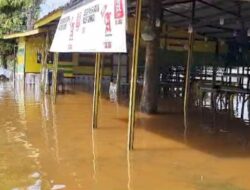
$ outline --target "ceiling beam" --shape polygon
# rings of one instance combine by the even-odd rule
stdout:
[[[230,33],[231,35],[231,31],[207,31],[206,34],[208,35],[217,34],[221,34]]]
[[[238,17],[240,16],[236,13],[225,9],[218,6],[214,4],[208,3],[207,1],[203,0],[196,0],[199,2],[203,4],[218,10],[228,14],[232,15],[236,17]]]
[[[203,25],[206,27],[213,28],[221,30],[230,31],[235,31],[235,29],[226,27],[218,26],[209,24],[207,25]],[[190,20],[191,18],[190,16],[184,15],[184,14],[173,11],[166,8],[164,8],[164,11],[171,13],[176,15],[187,19]],[[194,26],[195,28],[196,23],[201,22],[201,20],[197,18],[194,18]]]
[[[170,2],[166,1],[167,2],[161,4],[164,6],[172,6],[176,5],[189,3],[193,1],[191,0],[184,0],[180,1],[177,2],[175,1]]]
[[[202,21],[197,24],[196,23],[196,27],[198,24],[199,26],[209,24],[209,23],[218,21],[218,18],[225,15],[225,13],[223,12],[218,12],[218,13],[210,15],[208,15],[200,16],[199,19],[202,20]],[[227,24],[229,24],[235,22],[235,16],[233,16],[231,14],[224,18],[227,20]],[[185,19],[179,19],[175,21],[174,20],[174,24],[180,24],[188,21]],[[242,7],[241,11],[248,12],[250,12],[250,7]],[[248,21],[250,17],[250,15],[246,16],[244,14],[244,21]],[[204,6],[196,10],[198,11],[198,12],[208,8]],[[169,18],[175,16],[172,14],[167,14],[169,15],[164,15]],[[183,14],[187,13],[190,11],[185,11],[181,13]],[[230,6],[230,8],[234,8],[236,6]]]
[[[176,12],[168,9],[169,8],[164,8],[164,11],[172,14],[175,15],[182,17],[182,18],[191,19],[191,17],[183,14],[181,13]]]
[[[175,36],[161,35],[160,38],[168,39],[173,40],[181,40],[186,41],[189,39],[186,37],[179,37]],[[206,41],[204,40],[206,39],[197,37],[196,36],[195,41]],[[214,39],[210,38],[211,39],[207,39],[207,41],[216,41]]]
[[[205,27],[207,27],[221,30],[230,32],[234,32],[235,30],[235,29],[223,26],[219,26],[208,24],[210,25],[205,25]]]

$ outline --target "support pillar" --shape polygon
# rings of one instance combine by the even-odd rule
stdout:
[[[57,91],[57,81],[58,65],[59,53],[55,52],[57,53],[54,53],[54,60],[53,73],[52,82],[52,86],[53,94],[52,92],[53,101],[54,105],[56,103]]]
[[[137,85],[138,65],[138,57],[140,41],[141,18],[142,1],[143,0],[137,0],[136,10],[135,25],[134,33],[133,50],[132,62],[131,77],[130,91],[129,108],[129,112],[128,131],[128,150],[132,150],[133,149],[134,141],[134,136],[135,116],[135,112],[136,92]]]
[[[121,76],[121,62],[122,56],[120,53],[118,56],[117,74],[116,83],[117,88],[116,93],[117,98],[119,99],[120,90]]]
[[[17,53],[18,49],[15,48],[18,46],[14,45],[14,59],[13,72],[14,72],[13,79],[14,88],[16,84],[16,73],[17,59]]]
[[[190,84],[190,80],[191,66],[193,59],[193,52],[194,34],[193,23],[195,15],[195,0],[193,0],[192,11],[192,20],[191,25],[189,31],[188,51],[188,55],[186,69],[185,86],[184,103],[184,122],[185,132],[184,136],[186,139],[187,135],[188,123],[187,118],[188,110],[189,100]]]
[[[159,60],[157,55],[160,43],[161,24],[157,24],[162,18],[161,19],[162,13],[161,15],[162,9],[162,4],[161,0],[156,0],[152,1],[149,1],[148,10],[149,17],[146,24],[145,23],[145,31],[147,26],[151,30],[154,35],[153,39],[146,41],[146,47],[145,64],[144,77],[142,93],[140,105],[140,110],[145,113],[150,114],[154,114],[158,112],[158,104],[160,84],[159,68],[160,60]]]
[[[101,87],[102,71],[102,55],[99,53],[96,54],[95,71],[94,87],[93,104],[92,121],[92,128],[94,128],[94,129],[98,127],[98,121],[99,103]]]
[[[213,64],[213,71],[212,78],[212,82],[213,88],[216,84],[216,80],[217,70],[217,65],[215,64],[219,63],[219,42],[217,38],[216,42],[215,55],[215,60],[216,60]]]
[[[45,45],[43,51],[42,58],[42,62],[41,77],[41,82],[40,80],[41,84],[40,82],[41,91],[44,93],[46,93],[46,79],[47,75],[46,77],[47,63],[48,54],[49,44],[49,32],[47,32],[46,35]]]

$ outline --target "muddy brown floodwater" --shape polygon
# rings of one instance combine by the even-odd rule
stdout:
[[[211,111],[205,110],[201,111],[197,110],[190,114],[188,130],[184,139],[183,114],[177,110],[182,105],[177,101],[162,101],[160,109],[168,108],[159,115],[151,116],[138,113],[135,132],[135,150],[127,153],[126,149],[127,139],[127,126],[128,110],[127,106],[119,106],[105,99],[101,99],[99,128],[92,133],[91,124],[92,94],[85,92],[80,92],[59,96],[56,106],[52,105],[49,97],[40,97],[39,88],[29,86],[24,90],[23,86],[17,84],[15,88],[9,83],[1,83],[0,89],[0,190],[45,190],[53,189],[82,190],[187,190],[245,190],[250,189],[250,150],[247,143],[250,138],[249,127],[239,119],[230,119],[224,114],[218,114],[214,117]],[[226,125],[228,131],[221,132]],[[213,119],[216,124],[211,125]]]

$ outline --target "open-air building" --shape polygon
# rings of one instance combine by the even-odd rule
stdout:
[[[69,4],[53,11],[36,22],[32,30],[21,33],[4,35],[5,40],[15,38],[18,46],[14,85],[8,88],[0,85],[0,104],[5,106],[7,110],[0,110],[1,115],[13,112],[10,116],[1,118],[0,123],[8,129],[4,134],[8,155],[17,150],[18,154],[8,162],[10,170],[5,179],[17,178],[12,165],[17,164],[21,177],[26,176],[28,172],[38,170],[35,174],[45,188],[59,187],[72,190],[92,189],[97,190],[109,189],[148,190],[157,189],[190,190],[197,189],[206,190],[219,189],[240,190],[249,189],[250,149],[250,59],[249,45],[250,35],[250,1],[208,0],[71,0]],[[21,94],[14,90],[19,80],[26,82]],[[35,93],[34,86],[39,86],[39,93]],[[59,93],[64,85],[66,93]],[[25,161],[22,169],[19,160]],[[49,86],[50,94],[45,92]],[[110,26],[115,28],[112,34]],[[21,178],[22,184],[26,179]]]
[[[211,107],[218,97],[221,101],[225,95],[225,105],[230,107],[230,97],[236,95],[243,95],[245,104],[249,96],[249,45],[248,39],[250,32],[248,18],[249,3],[238,1],[227,2],[223,1],[205,1],[201,0],[193,1],[157,1],[148,2],[142,0],[140,8],[140,1],[127,1],[127,8],[127,54],[104,54],[104,68],[102,68],[103,82],[107,93],[111,81],[119,82],[118,87],[128,94],[129,89],[135,89],[130,98],[131,117],[129,126],[134,125],[134,118],[136,96],[140,96],[137,103],[142,111],[148,113],[157,113],[159,96],[183,97],[184,101],[184,114],[189,106],[190,86],[196,85],[196,94],[200,94],[196,104],[203,104],[203,100],[207,93],[211,95]],[[80,1],[73,1],[72,4],[54,11],[37,21],[32,31],[16,34],[6,35],[5,39],[16,38],[18,43],[17,60],[17,74],[25,77],[27,83],[40,83],[47,74],[47,69],[52,70],[58,69],[63,75],[65,79],[69,79],[74,84],[93,86],[94,80],[96,55],[92,53],[66,52],[59,52],[58,59],[58,66],[53,66],[55,61],[53,53],[48,52],[54,37],[59,21],[64,12],[71,11],[85,3]]]

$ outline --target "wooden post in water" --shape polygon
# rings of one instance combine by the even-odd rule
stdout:
[[[138,59],[140,40],[141,18],[142,0],[137,0],[136,11],[135,24],[134,33],[133,50],[132,65],[131,76],[130,93],[129,112],[128,131],[128,150],[132,150],[133,149],[134,139],[134,133],[135,119],[135,115],[136,91],[137,85],[138,65]]]
[[[229,87],[232,83],[232,66],[230,66],[229,69]]]
[[[162,29],[161,24],[157,24],[157,20],[161,20],[162,4],[162,0],[154,0],[152,1],[148,1],[148,16],[143,33],[145,34],[147,29],[145,28],[149,28],[154,35],[154,37],[148,40],[144,38],[146,43],[145,62],[142,93],[140,103],[140,111],[149,114],[154,114],[158,112],[158,105],[160,85],[159,69],[160,65],[160,61],[157,55],[160,44],[160,34]],[[175,93],[175,89],[174,90]]]
[[[205,75],[204,80],[207,81],[207,66],[205,64],[204,69],[205,71]]]
[[[14,64],[13,68],[14,66],[13,71],[14,75],[13,76],[13,82],[15,88],[16,82],[16,73],[17,59],[17,53],[18,49],[15,48],[17,47],[18,48],[15,44],[14,47]]]
[[[121,59],[122,57],[120,53],[118,56],[117,74],[116,79],[117,92],[116,90],[116,94],[118,100],[119,98],[120,90],[121,76]]]
[[[212,78],[212,82],[213,88],[216,84],[216,80],[217,70],[217,65],[219,62],[219,42],[217,38],[216,42],[215,53],[215,61],[213,63],[213,69]]]
[[[99,53],[96,54],[95,71],[94,87],[93,104],[92,121],[92,128],[94,128],[94,129],[98,127],[97,125],[98,123],[98,119],[99,103],[101,87],[102,71],[102,55]]]
[[[53,101],[54,105],[56,103],[57,89],[57,81],[58,65],[59,53],[55,52],[57,53],[54,53],[54,60],[53,73],[52,82],[52,86],[53,94],[52,92]]]
[[[184,124],[185,130],[184,135],[185,139],[187,135],[188,123],[187,119],[188,109],[189,100],[190,82],[190,74],[191,66],[193,59],[193,50],[194,36],[194,32],[193,25],[195,14],[195,4],[196,4],[195,0],[193,0],[192,5],[192,19],[190,27],[188,32],[189,32],[188,50],[188,55],[186,68],[185,85],[184,103]]]
[[[247,81],[247,88],[249,91],[250,85],[249,87],[250,83],[250,68],[248,66],[247,69],[247,76],[248,74]]]
[[[46,91],[46,78],[47,62],[48,55],[49,43],[49,32],[47,32],[46,35],[45,46],[43,51],[42,62],[41,75],[41,79],[40,83],[41,81],[40,87],[42,92],[45,93]]]

